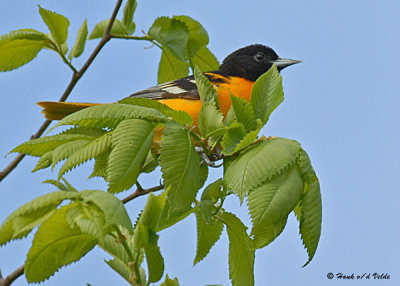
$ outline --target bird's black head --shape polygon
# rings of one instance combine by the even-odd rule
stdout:
[[[274,63],[277,67],[279,71],[290,65],[300,62],[300,61],[284,59],[278,57],[274,50],[266,46],[259,44],[255,44],[237,50],[225,58],[218,71],[222,74],[229,76],[236,76],[245,78],[251,81],[255,81],[260,76],[271,68]]]

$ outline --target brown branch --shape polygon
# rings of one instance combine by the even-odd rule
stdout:
[[[0,286],[6,286],[11,285],[11,283],[24,273],[24,266],[26,265],[23,265],[18,268],[12,273],[5,278],[0,277]]]
[[[163,189],[164,187],[164,185],[160,185],[150,188],[146,189],[142,189],[138,188],[133,194],[129,195],[121,200],[124,204],[138,197],[149,193],[152,192],[158,191]]]
[[[58,102],[65,102],[66,100],[77,83],[91,64],[105,44],[111,39],[111,29],[117,14],[122,4],[122,0],[118,0],[114,9],[112,15],[104,33],[102,38],[88,59],[79,71],[74,72],[71,80],[63,94],[60,98]],[[25,154],[19,154],[4,170],[0,172],[0,182],[14,169],[25,156]],[[46,120],[39,129],[36,134],[32,135],[30,140],[38,138],[41,136],[50,124],[51,122],[50,120]]]

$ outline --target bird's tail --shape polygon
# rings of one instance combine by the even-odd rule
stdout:
[[[45,109],[41,110],[47,120],[59,120],[63,118],[68,115],[85,108],[98,105],[102,105],[101,104],[91,103],[84,103],[64,102],[60,102],[45,101],[41,102],[36,103]]]

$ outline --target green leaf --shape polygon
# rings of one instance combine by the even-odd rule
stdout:
[[[223,223],[221,220],[217,219],[207,222],[203,216],[202,212],[199,207],[195,214],[196,214],[197,230],[197,245],[196,256],[194,260],[194,265],[204,259],[210,251],[212,247],[219,239],[221,235],[223,228]]]
[[[49,214],[64,200],[77,198],[80,194],[62,191],[59,191],[40,196],[33,200],[25,204],[10,214],[0,227],[0,246],[11,240],[24,237],[37,225],[41,223],[47,219]]]
[[[284,229],[287,223],[287,216],[286,218],[279,222],[273,223],[265,223],[265,224],[262,229],[261,229],[257,232],[257,236],[254,237],[254,243],[256,248],[262,248],[266,246],[276,239],[282,232]]]
[[[298,161],[298,165],[300,169],[301,174],[304,181],[308,183],[312,183],[316,178],[315,172],[311,164],[310,158],[309,157],[307,153],[302,149],[301,149],[299,153]]]
[[[255,143],[258,137],[261,127],[257,129],[249,132],[244,137],[235,148],[233,152],[234,153],[236,153],[240,151],[254,143]]]
[[[72,153],[70,153],[68,158],[65,162],[60,169],[59,173],[58,178],[59,179],[67,172],[77,166],[96,156],[102,154],[111,148],[112,136],[113,132],[109,132],[99,137],[94,140],[88,141],[87,144],[83,145]],[[54,161],[54,156],[53,159]]]
[[[62,207],[57,211],[46,221],[40,226],[32,242],[32,246],[27,255],[27,259],[25,265],[25,275],[29,283],[43,281],[51,276],[61,267],[78,260],[94,247],[97,241],[92,235],[86,234],[82,234],[78,227],[71,228],[65,217],[66,213],[73,205]]]
[[[196,53],[194,57],[192,57],[190,61],[191,61],[192,67],[197,65],[199,69],[204,72],[209,71],[217,70],[219,67],[219,63],[217,59],[207,47],[201,47]]]
[[[32,173],[36,172],[37,171],[48,167],[52,164],[53,160],[53,151],[48,151],[50,152],[47,152],[41,156],[36,166],[35,167],[32,171]]]
[[[96,24],[94,28],[87,39],[91,40],[99,38],[102,38],[105,31],[108,25],[110,19],[106,19]],[[126,28],[124,24],[120,21],[117,19],[114,20],[110,33],[116,35],[125,35],[126,33]]]
[[[82,25],[79,29],[76,38],[75,43],[70,52],[68,57],[71,61],[72,58],[78,58],[83,53],[85,46],[88,33],[87,22],[86,18]]]
[[[93,141],[90,140],[77,140],[69,142],[68,142],[59,146],[52,151],[52,161],[52,170],[56,164],[61,161],[69,157],[75,152],[79,150],[89,143]],[[41,159],[44,157],[42,155]]]
[[[309,184],[301,199],[301,210],[300,231],[301,237],[304,245],[307,250],[308,256],[308,260],[303,266],[305,266],[312,260],[317,249],[321,232],[322,214],[322,207],[320,190],[320,186],[318,180],[317,180]]]
[[[25,29],[21,30],[13,31],[7,34],[0,37],[0,72],[9,71],[15,69],[29,62],[35,58],[41,49],[50,45],[50,40],[45,34],[35,30],[29,29]]]
[[[61,134],[75,134],[91,136],[96,138],[102,135],[107,132],[106,130],[99,128],[93,127],[95,128],[77,127],[72,127],[62,132]]]
[[[177,58],[182,61],[186,61],[187,57],[187,45],[189,37],[189,31],[185,23],[179,20],[175,19],[171,19],[167,17],[158,17],[154,22],[152,26],[148,32],[148,35],[161,44],[162,47],[167,49]]]
[[[162,286],[179,286],[179,283],[177,278],[174,278],[174,280],[170,279],[167,273],[165,280],[162,284],[159,285]]]
[[[208,103],[217,103],[217,92],[215,88],[208,79],[200,70],[198,67],[195,67],[194,72],[196,83],[199,93],[202,104],[202,105],[206,105]]]
[[[284,97],[283,89],[282,84],[282,78],[277,69],[275,65],[273,67],[257,79],[252,89],[252,94],[250,99],[250,103],[255,113],[256,118],[261,119],[262,123],[265,124],[273,110],[283,101]]]
[[[115,231],[107,234],[107,232],[103,238],[103,240],[98,242],[98,246],[118,260],[125,265],[129,266],[129,258],[123,246],[121,241],[118,237],[118,235]],[[133,235],[128,231],[121,227],[120,230],[123,235],[126,239],[128,246],[133,253],[132,253],[135,257],[136,255],[133,248]],[[140,255],[137,263],[141,264],[143,260],[143,255]]]
[[[139,219],[139,223],[143,224],[148,229],[154,232],[156,232],[158,225],[160,219],[163,212],[166,200],[165,196],[164,194],[157,196],[156,196],[151,193],[150,193],[147,200],[145,207],[144,207]]]
[[[130,268],[125,264],[120,261],[121,260],[116,259],[112,259],[112,260],[105,261],[108,265],[122,277],[129,283],[131,283],[130,279],[131,279],[132,272]]]
[[[249,132],[254,130],[257,128],[257,124],[253,109],[253,108],[246,99],[234,96],[233,97],[231,93],[230,96],[232,104],[233,111],[235,115],[236,120],[244,125],[246,132]]]
[[[254,241],[257,248],[261,248],[265,246],[275,239],[278,234],[283,230],[280,228],[285,226],[288,215],[293,210],[300,200],[303,189],[303,182],[296,164],[289,169],[276,177],[250,192],[248,196],[248,205],[252,221],[253,227],[251,234],[254,235]],[[271,228],[275,231],[268,233]]]
[[[126,119],[146,119],[150,121],[163,122],[167,119],[165,115],[154,109],[128,104],[109,104],[105,105],[100,105],[86,108],[76,112],[64,118],[48,131],[49,132],[57,127],[65,125],[75,125],[83,127],[94,127],[103,128],[107,127],[113,129],[122,121]]]
[[[159,220],[157,228],[155,230],[156,232],[160,232],[160,231],[170,227],[177,223],[181,221],[194,212],[194,208],[188,209],[190,210],[177,211],[172,209],[168,200],[166,200],[164,208],[161,216]]]
[[[95,137],[79,134],[58,134],[51,136],[47,136],[35,139],[25,142],[17,147],[10,151],[10,153],[17,152],[27,154],[33,156],[41,156],[48,152],[53,150],[59,146],[66,143],[77,140],[90,140]]]
[[[208,166],[207,164],[203,164],[200,166],[199,181],[198,189],[202,188],[206,181],[208,177]]]
[[[287,168],[295,162],[300,150],[300,144],[295,141],[283,138],[274,139],[262,141],[254,145],[253,147],[242,154],[224,161],[225,167],[224,179],[228,187],[236,193],[242,200],[246,194],[255,188],[263,184]]]
[[[159,111],[168,117],[170,117],[175,121],[181,124],[191,126],[193,125],[193,121],[191,116],[187,113],[183,111],[180,111],[174,110],[167,105],[161,102],[147,98],[132,97],[128,97],[126,98],[121,100],[117,103],[124,104],[129,104],[146,107],[151,108],[153,108]]]
[[[160,163],[164,181],[165,188],[168,192],[168,197],[169,201],[172,205],[172,209],[179,210],[188,209],[195,198],[199,185],[200,162],[200,158],[198,154],[195,150],[194,146],[187,128],[174,122],[168,122],[165,124],[164,133],[162,139],[160,154]]]
[[[189,38],[187,43],[187,47],[188,53],[189,58],[193,58],[196,54],[199,49],[206,46],[209,42],[209,38],[207,32],[199,22],[188,16],[182,15],[180,16],[174,16],[173,19],[176,19],[182,22],[187,26],[189,33]]]
[[[136,119],[129,119],[121,122],[113,132],[112,141],[113,147],[108,160],[106,175],[106,179],[109,183],[109,192],[116,193],[128,189],[135,183],[139,175],[152,143],[154,135],[155,124],[144,120]]]
[[[215,207],[214,207],[218,200],[222,199],[222,193],[221,188],[224,184],[222,179],[218,179],[218,180],[208,185],[204,190],[201,197],[200,206],[201,213],[206,222],[207,223],[211,223],[212,212],[216,211]]]
[[[155,155],[150,151],[147,156],[144,162],[142,167],[141,172],[148,173],[150,173],[154,171],[155,169],[159,164],[159,162],[157,156]]]
[[[122,226],[129,231],[133,231],[132,223],[130,219],[122,202],[118,198],[111,194],[103,191],[97,190],[87,190],[81,192],[83,200],[86,202],[91,202],[95,204],[102,212],[106,220],[107,225],[118,225]]]
[[[148,283],[153,283],[158,281],[162,278],[164,270],[164,260],[162,256],[159,248],[157,244],[158,239],[158,235],[157,235],[151,231],[149,233],[149,237],[148,242],[145,246],[146,261],[147,261],[149,277],[148,278]]]
[[[233,106],[231,106],[224,120],[224,124],[229,127],[236,119],[234,111],[232,107]]]
[[[231,155],[236,151],[237,147],[245,136],[246,136],[246,132],[245,128],[243,124],[238,122],[234,122],[227,130],[223,137],[222,138],[221,145],[222,149],[223,147],[222,154],[229,155]]]
[[[59,190],[61,191],[72,192],[78,192],[74,187],[65,180],[65,178],[62,178],[65,183],[65,184],[59,181],[55,180],[51,180],[51,179],[43,181],[42,183],[45,183],[50,184],[54,186]]]
[[[51,11],[47,10],[39,6],[39,12],[43,20],[49,29],[52,37],[57,44],[60,45],[64,44],[66,42],[68,35],[69,20],[64,16]]]
[[[98,207],[92,204],[83,204],[78,202],[75,206],[67,211],[65,217],[68,223],[72,227],[78,227],[81,233],[89,234],[95,237],[100,241],[102,240],[105,234],[105,229],[106,225],[104,216],[98,208]]]
[[[185,77],[189,74],[189,66],[188,62],[181,60],[168,50],[167,49],[163,49],[160,60],[158,70],[158,84],[174,80]]]
[[[128,0],[123,10],[123,17],[122,22],[126,28],[126,34],[129,35],[133,34],[135,30],[135,23],[133,22],[133,18],[135,11],[137,7],[137,1],[135,0]]]
[[[3,244],[11,240],[19,239],[23,238],[29,234],[33,229],[33,228],[47,220],[54,212],[58,205],[54,204],[35,209],[27,214],[18,216],[8,223],[0,228],[0,244]]]
[[[0,43],[1,45],[11,41],[18,40],[25,40],[40,41],[49,42],[49,39],[47,35],[43,33],[33,29],[18,29],[20,30],[15,30],[8,33],[0,36]]]
[[[203,136],[203,137],[207,138],[211,136],[216,136],[221,135],[225,133],[227,129],[223,123],[223,114],[219,111],[214,103],[209,102],[202,106],[199,114],[198,121],[198,125],[200,132]]]
[[[254,268],[255,250],[252,241],[246,232],[247,227],[233,214],[225,211],[222,215],[222,219],[226,226],[229,239],[229,270],[230,278],[234,286],[248,285],[249,286],[254,285]]]
[[[110,149],[108,149],[108,150],[101,154],[95,156],[95,162],[94,167],[92,172],[88,178],[99,177],[106,178],[106,174],[108,158],[110,153]]]
[[[67,191],[74,192],[78,192],[78,190],[71,185],[65,178],[62,178],[62,179],[67,187]]]

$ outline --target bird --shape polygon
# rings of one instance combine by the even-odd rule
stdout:
[[[220,110],[225,117],[230,109],[231,103],[230,95],[244,98],[249,102],[254,82],[274,65],[275,65],[279,71],[291,65],[299,63],[302,61],[279,57],[273,49],[267,46],[260,44],[254,44],[239,49],[228,55],[223,61],[218,70],[204,72],[204,74],[210,81],[217,91]],[[140,91],[133,93],[128,97],[146,98],[158,101],[166,105],[175,110],[182,110],[186,112],[193,118],[193,122],[196,127],[201,106],[201,102],[194,75],[160,84],[156,86]],[[82,109],[101,104],[95,103],[59,102],[44,101],[36,103],[43,108],[42,112],[48,120],[59,120],[68,115]]]

